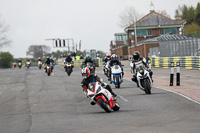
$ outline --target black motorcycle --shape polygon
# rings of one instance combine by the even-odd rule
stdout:
[[[65,70],[68,75],[69,77],[72,72],[73,67],[71,63],[69,62],[68,61],[65,65]]]

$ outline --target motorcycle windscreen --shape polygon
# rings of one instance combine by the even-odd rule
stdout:
[[[119,66],[118,65],[114,65],[114,69],[119,69]]]
[[[91,90],[93,92],[95,92],[95,88],[96,82],[91,82],[90,84],[89,82],[88,89]]]
[[[140,67],[139,65],[136,69],[136,72],[138,72],[143,75],[144,73],[144,66],[142,64]]]

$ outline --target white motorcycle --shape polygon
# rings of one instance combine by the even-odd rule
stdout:
[[[115,65],[111,67],[111,83],[113,83],[114,84],[116,88],[120,88],[120,85],[123,81],[122,69],[121,68],[119,65]]]
[[[150,76],[149,71],[148,71],[142,66],[140,66],[140,67],[136,69],[136,73],[137,71],[136,75],[138,83],[138,84],[141,90],[142,88],[143,92],[144,90],[146,94],[151,94],[152,80]]]
[[[18,64],[19,70],[20,68],[21,70],[22,64],[20,61]]]
[[[30,62],[26,62],[26,67],[29,68],[31,63]]]
[[[104,75],[106,75],[108,78],[109,76],[108,72],[109,70],[109,65],[110,61],[106,61],[108,62],[103,64],[104,68],[103,67]]]
[[[88,98],[89,97],[94,102],[95,102],[103,109],[107,112],[111,112],[112,110],[117,111],[121,108],[120,107],[119,103],[116,102],[113,97],[111,93],[106,89],[102,87],[100,82],[90,82],[88,86],[88,90],[86,94]]]

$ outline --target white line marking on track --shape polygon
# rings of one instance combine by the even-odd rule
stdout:
[[[54,76],[54,73],[52,71],[52,76]]]
[[[165,89],[164,88],[160,88],[153,86],[155,88],[163,90],[176,94],[185,98],[195,103],[200,104],[200,102],[197,101],[184,95],[174,91]],[[125,80],[133,82],[130,80],[126,79]]]
[[[118,97],[123,100],[127,102],[129,100],[126,99],[122,96],[117,94],[117,98]]]

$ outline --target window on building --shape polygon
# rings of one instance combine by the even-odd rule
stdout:
[[[152,36],[152,29],[148,29],[147,32],[147,36]]]
[[[177,34],[177,28],[165,28],[164,30],[164,34],[170,33],[175,34]]]
[[[161,35],[165,34],[164,31],[164,29],[160,29],[160,33]]]
[[[143,29],[138,29],[137,31],[136,29],[137,37],[143,37],[147,35],[147,30]]]

